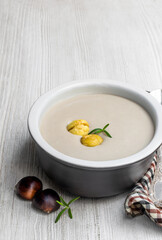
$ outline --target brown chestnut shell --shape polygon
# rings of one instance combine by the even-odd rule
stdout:
[[[34,176],[29,176],[22,178],[15,186],[15,191],[17,195],[24,199],[28,200],[32,200],[35,195],[38,191],[42,190],[43,185],[42,184],[41,180],[38,178]]]
[[[55,191],[51,189],[47,189],[43,190],[37,193],[33,199],[32,202],[33,207],[34,207],[46,213],[50,213],[59,209],[60,205],[56,202],[56,200],[60,201],[60,198],[56,191]]]

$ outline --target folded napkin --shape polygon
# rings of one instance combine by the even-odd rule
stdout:
[[[125,203],[125,210],[127,214],[133,217],[144,214],[148,217],[154,222],[158,225],[162,227],[162,209],[161,209],[157,207],[156,206],[151,198],[150,199],[149,193],[149,189],[153,180],[157,164],[157,156],[155,155],[153,159],[150,167],[142,179],[137,183],[132,191],[127,197]]]

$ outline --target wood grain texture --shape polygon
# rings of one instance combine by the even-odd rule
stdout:
[[[144,89],[151,90],[162,87],[162,0],[45,0],[0,0],[0,240],[43,240],[47,239],[66,240],[114,240],[137,239],[156,240],[161,239],[162,230],[153,224],[150,220],[143,216],[133,219],[129,219],[125,215],[123,206],[126,194],[104,199],[79,199],[72,207],[74,219],[70,220],[65,214],[58,223],[54,224],[56,213],[47,216],[36,211],[31,208],[31,203],[18,199],[13,193],[15,183],[21,178],[27,175],[35,175],[42,179],[44,186],[55,188],[66,200],[70,200],[73,196],[65,192],[53,183],[44,173],[40,167],[34,145],[29,136],[27,128],[27,116],[31,105],[41,94],[54,87],[65,82],[91,78],[105,78],[128,82]]]

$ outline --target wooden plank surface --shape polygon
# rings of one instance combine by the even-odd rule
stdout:
[[[162,0],[33,0],[0,0],[0,240],[28,240],[43,240],[47,239],[64,240],[114,240],[137,239],[156,240],[161,239],[162,229],[154,225],[150,220],[143,216],[133,219],[126,218],[123,206],[126,194],[104,199],[80,199],[72,207],[74,219],[70,220],[65,214],[57,224],[53,223],[57,214],[53,213],[47,216],[38,212],[31,208],[31,203],[20,200],[13,193],[15,183],[21,178],[27,175],[35,175],[42,179],[44,186],[54,188],[67,200],[71,199],[73,196],[65,192],[53,183],[44,173],[40,167],[34,145],[29,136],[27,128],[27,116],[31,105],[40,95],[48,90],[65,82],[91,78],[105,78],[128,82],[144,89],[151,90],[162,87]]]

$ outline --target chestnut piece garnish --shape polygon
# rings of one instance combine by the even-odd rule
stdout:
[[[36,177],[32,176],[28,176],[23,178],[16,184],[15,189],[15,191],[17,195],[24,199],[28,200],[32,200],[36,193],[40,190],[42,190],[42,182]]]
[[[60,198],[56,191],[55,191],[51,189],[46,189],[41,191],[36,194],[32,201],[33,206],[38,209],[46,213],[50,213],[59,209],[60,205],[56,202],[57,201],[55,200],[60,201]]]

